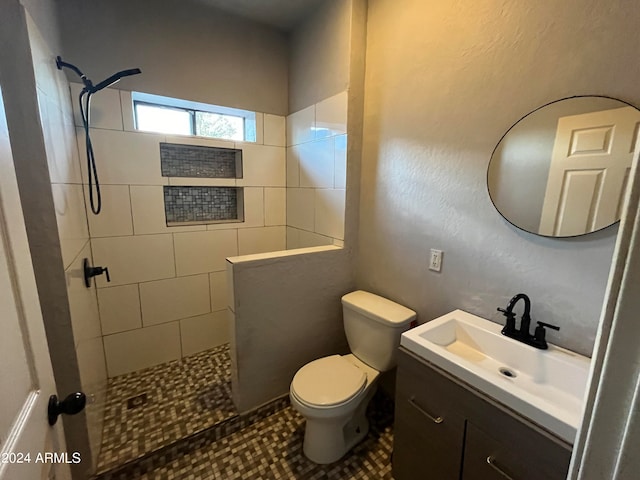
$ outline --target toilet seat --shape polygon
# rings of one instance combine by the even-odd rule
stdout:
[[[339,355],[334,355],[315,360],[302,367],[295,375],[291,385],[292,391],[299,401],[313,407],[332,407],[347,402],[358,394],[365,388],[367,376],[365,372]]]

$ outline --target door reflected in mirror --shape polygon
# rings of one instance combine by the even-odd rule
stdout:
[[[605,228],[619,221],[635,151],[640,121],[640,109],[620,100],[599,96],[581,96],[562,99],[545,105],[524,116],[503,135],[493,152],[487,174],[488,189],[492,202],[500,214],[513,225],[531,233],[552,237],[568,237],[586,234]]]

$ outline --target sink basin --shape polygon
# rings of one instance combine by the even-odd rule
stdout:
[[[548,350],[541,350],[501,335],[501,325],[460,310],[456,310],[450,313],[405,332],[401,338],[401,345],[416,355],[430,362],[490,396],[570,443],[574,442],[576,432],[582,417],[584,398],[590,367],[590,358],[550,344]]]

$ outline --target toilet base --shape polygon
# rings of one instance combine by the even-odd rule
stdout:
[[[366,414],[367,407],[376,389],[374,385],[366,395],[352,414],[336,418],[307,418],[306,422],[303,449],[304,455],[316,464],[327,464],[335,462],[341,458],[368,434],[369,424]]]

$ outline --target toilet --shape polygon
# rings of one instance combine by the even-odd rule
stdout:
[[[305,456],[317,464],[328,464],[336,461],[364,438],[368,431],[369,425],[365,414],[367,406],[373,396],[380,373],[392,369],[396,364],[396,354],[402,333],[410,328],[410,323],[417,317],[415,312],[392,301],[371,293],[359,290],[342,296],[344,327],[351,353],[346,355],[333,355],[314,360],[298,370],[293,379],[290,388],[291,404],[306,420],[303,449]]]

